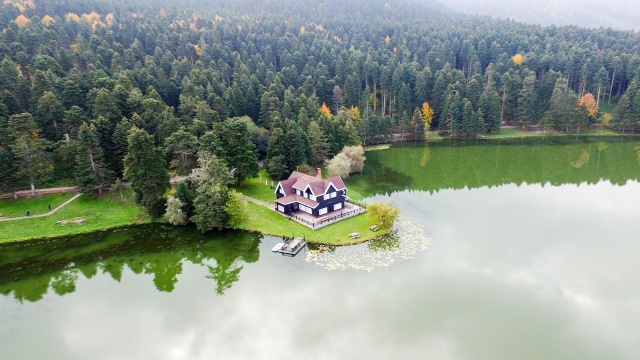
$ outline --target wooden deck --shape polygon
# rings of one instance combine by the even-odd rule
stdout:
[[[272,250],[274,252],[278,252],[285,255],[295,256],[297,254],[307,245],[307,240],[300,238],[292,238],[286,242],[277,244]]]

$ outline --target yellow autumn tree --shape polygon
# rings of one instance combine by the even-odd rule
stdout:
[[[305,32],[305,28],[306,27],[302,26],[300,28],[300,33],[302,36]]]
[[[386,46],[387,44],[388,46],[391,40],[388,34],[385,39]]]
[[[94,12],[92,12],[88,14],[83,14],[82,17],[88,24],[93,25],[101,21],[101,17],[98,13]]]
[[[360,123],[362,120],[360,111],[358,107],[354,106],[352,106],[348,111],[349,118],[354,121],[358,123]]]
[[[321,109],[320,107],[320,112],[326,116],[327,118],[331,118],[332,116],[332,114],[330,110],[327,106],[326,103],[323,102]]]
[[[434,114],[434,110],[430,106],[428,102],[424,102],[420,113],[422,120],[425,125],[425,133],[429,131],[433,120]]]
[[[15,20],[15,21],[19,28],[20,27],[24,27],[30,20],[26,17],[23,15],[19,15]]]
[[[66,21],[69,22],[75,22],[79,23],[81,19],[80,18],[77,14],[72,13],[68,13],[65,17]]]
[[[591,117],[595,116],[598,112],[597,105],[596,101],[594,97],[591,93],[587,93],[580,99],[579,104],[580,106],[584,106],[587,110],[588,115]]]
[[[51,24],[55,23],[55,19],[49,16],[50,15],[45,15],[40,22],[46,26],[50,26]]]
[[[112,26],[114,24],[115,20],[115,15],[112,13],[110,13],[106,15],[105,20],[107,24],[107,25]]]
[[[196,44],[196,45],[193,46],[197,55],[200,56],[202,55],[202,50],[200,46]]]
[[[521,65],[523,61],[523,56],[521,54],[517,54],[513,56],[512,59],[515,65]]]

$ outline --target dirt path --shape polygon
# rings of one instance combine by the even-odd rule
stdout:
[[[0,218],[0,222],[9,221],[21,220],[35,218],[47,217],[55,213],[82,195],[82,193],[80,193],[75,195],[71,198],[49,212],[48,213],[30,216],[26,216],[9,218]]]

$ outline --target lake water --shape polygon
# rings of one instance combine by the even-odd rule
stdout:
[[[363,195],[368,202],[393,199],[402,209],[397,235],[380,243],[341,248],[314,248],[291,259],[270,252],[271,248],[282,239],[243,232],[200,234],[194,229],[152,225],[60,239],[0,246],[0,359],[496,359],[637,359],[640,352],[640,264],[636,258],[640,247],[640,142],[636,139],[558,139],[543,141],[463,142],[402,146],[367,153],[365,172],[346,181],[351,192]]]

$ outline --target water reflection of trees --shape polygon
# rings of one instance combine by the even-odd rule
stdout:
[[[232,232],[202,235],[193,228],[178,228],[161,225],[151,225],[124,230],[119,230],[76,236],[64,239],[1,245],[0,250],[0,293],[6,295],[12,294],[17,300],[34,302],[39,300],[51,290],[61,296],[75,291],[78,279],[82,276],[89,279],[100,273],[107,274],[120,283],[126,267],[136,274],[152,275],[154,284],[159,291],[170,292],[174,290],[186,261],[205,267],[208,271],[207,278],[214,280],[216,293],[222,295],[238,280],[244,264],[256,262],[259,256],[260,233]]]
[[[368,153],[364,174],[349,178],[349,188],[367,196],[406,190],[419,190],[433,193],[441,190],[488,187],[510,184],[549,184],[555,186],[567,184],[594,184],[604,180],[621,185],[630,180],[638,180],[640,176],[638,142],[637,138],[561,138],[493,141],[460,141],[399,146],[387,150]]]

